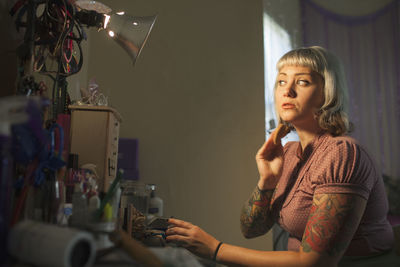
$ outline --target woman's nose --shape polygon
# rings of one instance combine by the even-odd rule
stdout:
[[[285,90],[284,92],[284,96],[289,97],[295,97],[296,95],[295,87],[295,83],[293,81],[292,83],[288,83],[284,90]]]

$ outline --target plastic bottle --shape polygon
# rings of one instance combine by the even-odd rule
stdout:
[[[85,195],[82,191],[81,185],[82,184],[79,183],[75,184],[74,191],[72,195],[72,214],[70,220],[70,222],[71,226],[78,227],[85,227],[87,223],[88,216],[88,206],[87,199]]]
[[[148,185],[151,191],[150,194],[149,208],[148,211],[149,216],[153,216],[162,217],[163,215],[163,200],[155,194],[156,186],[155,184],[150,184]]]

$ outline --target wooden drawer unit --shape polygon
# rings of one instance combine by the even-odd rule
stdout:
[[[116,176],[118,149],[119,131],[121,120],[119,113],[114,109],[110,107],[100,106],[69,106],[71,113],[70,148],[70,153],[79,154],[79,166],[89,163],[97,165],[96,171],[100,179],[99,186],[99,191],[107,192],[110,185]]]

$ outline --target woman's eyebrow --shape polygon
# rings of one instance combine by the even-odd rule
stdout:
[[[311,77],[312,73],[305,72],[307,73],[296,73],[295,76],[306,75],[310,75]]]
[[[297,76],[306,75],[312,76],[312,73],[306,72],[304,73],[296,73],[293,75]],[[279,75],[283,75],[287,76],[287,74],[282,72],[280,73],[279,74]]]

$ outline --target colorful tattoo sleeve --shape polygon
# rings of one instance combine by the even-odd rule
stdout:
[[[257,187],[256,187],[249,199],[244,205],[242,209],[240,218],[242,234],[247,238],[256,237],[266,233],[272,226],[273,222],[270,212],[271,200],[273,196],[274,190],[261,190]]]
[[[341,256],[347,248],[359,224],[360,220],[365,208],[366,201],[359,196],[348,194],[340,194],[320,194],[314,195],[313,203],[303,237],[302,242],[302,248],[304,252],[309,252],[314,251],[320,253],[325,253],[330,256]]]

